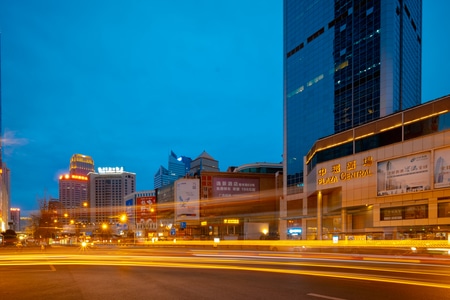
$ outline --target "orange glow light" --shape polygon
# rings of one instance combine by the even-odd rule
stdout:
[[[60,180],[64,179],[66,180],[71,179],[87,181],[88,179],[88,177],[79,175],[75,175],[65,174],[66,175],[61,175],[59,178]]]

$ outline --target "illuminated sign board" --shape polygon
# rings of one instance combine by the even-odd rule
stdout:
[[[444,149],[440,149],[435,151],[434,167],[434,187],[437,188],[450,187],[450,148],[446,148]]]
[[[239,224],[239,219],[224,219],[224,224]]]
[[[424,219],[428,218],[428,205],[412,205],[414,206],[398,207],[394,207],[384,208],[380,209],[380,221],[406,220],[419,219]]]
[[[137,222],[144,223],[148,222],[150,221],[155,223],[156,221],[156,212],[154,207],[153,207],[156,203],[156,197],[154,196],[147,196],[143,197],[137,197],[136,200],[136,216]]]
[[[346,162],[345,166],[341,166],[341,164],[337,164],[333,165],[330,169],[324,168],[318,169],[318,175],[319,177],[317,181],[317,185],[324,185],[336,183],[340,181],[352,180],[354,179],[367,177],[372,175],[370,168],[373,163],[373,156],[369,156],[362,159],[361,165],[363,166],[358,168],[357,160],[353,160]]]
[[[430,189],[430,152],[427,152],[393,159],[387,161],[379,162],[377,166],[377,196],[399,194],[428,190]]]
[[[230,197],[241,194],[259,192],[259,179],[255,178],[226,178],[214,177],[212,182],[213,186],[213,197]]]
[[[123,173],[124,172],[123,167],[99,167],[98,169],[98,173],[101,174],[119,173]]]
[[[300,235],[302,232],[302,228],[289,228],[288,230],[288,234],[293,235]]]

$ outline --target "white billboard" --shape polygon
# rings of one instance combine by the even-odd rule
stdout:
[[[430,171],[430,152],[426,152],[381,162],[378,162],[377,167],[377,196],[387,195],[400,194],[411,192],[430,190]]]
[[[180,179],[175,182],[175,221],[192,220],[199,221],[199,189],[200,183],[199,179]]]
[[[446,148],[444,149],[440,149],[435,151],[434,162],[434,187],[437,188],[450,187],[450,148]]]

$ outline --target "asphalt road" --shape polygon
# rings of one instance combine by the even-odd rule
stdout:
[[[318,300],[361,299],[367,300],[376,299],[450,299],[450,260],[432,260],[375,256],[356,257],[347,256],[282,253],[249,251],[231,251],[184,249],[101,248],[84,250],[77,248],[53,248],[42,251],[35,249],[26,249],[20,252],[15,249],[0,249],[0,299],[87,299],[91,300],[166,299],[300,299]]]

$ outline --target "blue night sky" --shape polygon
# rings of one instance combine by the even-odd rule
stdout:
[[[44,196],[58,198],[58,176],[68,171],[70,157],[75,153],[93,156],[96,167],[124,167],[125,171],[137,173],[137,190],[153,189],[153,176],[162,164],[165,168],[171,149],[177,154],[195,158],[205,150],[219,162],[220,171],[225,171],[228,167],[254,162],[282,162],[282,105],[283,101],[282,62],[282,1],[231,0],[225,1],[192,0],[152,1],[118,1],[0,0],[3,157],[11,171],[11,206],[21,208],[24,215],[38,207],[38,200]],[[449,0],[423,0],[423,100],[427,101],[449,94],[450,46],[450,23],[445,22],[450,6]]]

